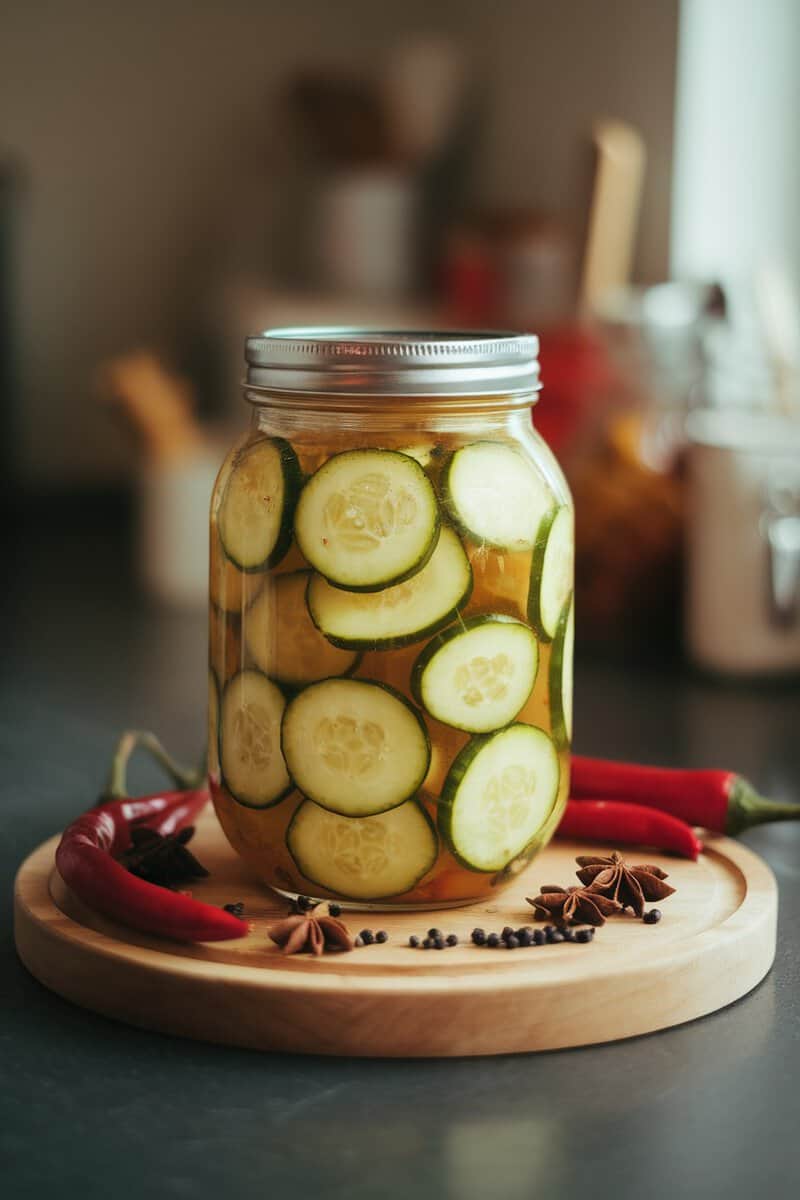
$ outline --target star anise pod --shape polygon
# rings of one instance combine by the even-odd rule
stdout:
[[[642,916],[645,901],[661,900],[674,893],[675,889],[664,882],[668,875],[657,866],[650,864],[628,865],[618,852],[614,851],[608,856],[579,856],[576,861],[581,869],[576,872],[581,882],[594,892],[615,900],[624,908],[631,908],[637,916]]]
[[[194,835],[194,827],[188,826],[171,835],[163,835],[146,827],[134,827],[131,831],[131,846],[117,859],[129,872],[147,881],[161,886],[170,887],[195,879],[207,877],[209,873],[188,849],[187,844]]]
[[[621,904],[587,888],[572,887],[564,888],[551,885],[541,887],[540,894],[533,898],[526,898],[528,903],[533,906],[536,918],[540,919],[555,918],[565,923],[573,922],[590,924],[596,926],[603,925],[607,916],[621,911]]]
[[[352,950],[354,945],[353,939],[344,923],[337,919],[328,915],[316,916],[313,909],[304,913],[294,913],[269,927],[267,932],[272,941],[282,948],[284,954],[289,955],[306,951],[318,956],[327,950]]]

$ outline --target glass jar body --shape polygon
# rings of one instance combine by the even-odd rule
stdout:
[[[567,485],[551,452],[532,428],[529,405],[432,405],[376,398],[374,406],[326,414],[300,399],[289,405],[263,394],[254,406],[250,430],[231,450],[220,471],[211,504],[209,772],[212,797],[220,823],[233,848],[271,888],[363,906],[432,908],[478,901],[509,881],[551,839],[568,796],[572,693],[572,509]],[[382,553],[382,570],[357,579],[337,572]]]

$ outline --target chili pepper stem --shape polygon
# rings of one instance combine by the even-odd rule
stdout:
[[[800,805],[796,804],[772,801],[762,796],[741,776],[737,776],[732,783],[729,793],[725,832],[730,836],[735,836],[747,829],[763,823],[786,820],[800,820]]]
[[[166,750],[156,736],[148,731],[130,730],[124,732],[116,746],[106,789],[104,795],[105,800],[123,799],[128,797],[127,784],[127,766],[132,753],[140,747],[148,751],[153,758],[160,764],[181,790],[194,790],[201,786],[203,781],[203,772],[187,768],[178,763]]]

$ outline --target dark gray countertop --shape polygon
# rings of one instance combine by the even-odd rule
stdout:
[[[29,537],[5,576],[1,611],[5,635],[0,688],[2,935],[0,1054],[0,1159],[3,1194],[13,1200],[59,1195],[83,1200],[157,1197],[379,1200],[412,1196],[448,1200],[558,1200],[590,1196],[751,1198],[796,1196],[800,1182],[800,957],[800,825],[766,826],[745,839],[772,865],[780,884],[779,948],[774,970],[753,993],[722,1012],[672,1031],[594,1048],[500,1059],[415,1062],[332,1060],[261,1055],[146,1034],[83,1012],[44,990],[18,965],[11,930],[11,884],[18,862],[95,796],[114,736],[126,725],[151,725],[185,758],[197,752],[201,740],[206,684],[204,616],[161,612],[138,601],[125,573],[125,543],[96,528],[81,536],[68,521],[54,544]],[[576,740],[581,751],[676,764],[722,764],[739,770],[776,798],[800,800],[800,688],[795,684],[723,685],[665,667],[618,668],[578,661]]]

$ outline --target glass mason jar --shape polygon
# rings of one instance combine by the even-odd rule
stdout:
[[[218,818],[232,846],[266,883],[286,896],[300,894],[364,906],[443,907],[482,899],[521,870],[551,838],[568,796],[572,700],[573,589],[573,515],[568,488],[552,454],[533,429],[530,410],[539,390],[536,337],[501,333],[406,333],[329,329],[274,330],[248,339],[246,397],[253,409],[250,430],[232,449],[221,468],[211,503],[210,650],[210,786]]]

